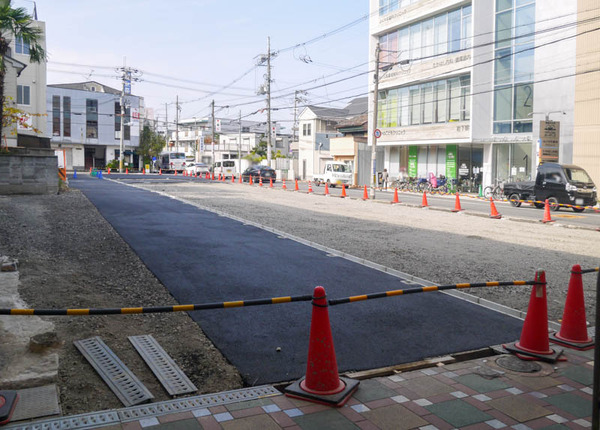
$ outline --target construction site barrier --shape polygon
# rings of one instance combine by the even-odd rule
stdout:
[[[582,269],[580,273],[583,274],[589,273],[598,272],[600,271],[600,267],[594,267],[596,268],[586,269]]]
[[[304,295],[302,296],[288,296],[272,298],[234,301],[200,304],[192,304],[165,306],[147,307],[111,308],[57,309],[0,309],[0,315],[17,315],[26,316],[35,315],[39,316],[92,315],[136,314],[153,313],[186,312],[191,311],[254,306],[307,301],[312,301],[312,295]]]
[[[465,283],[436,286],[426,286],[418,288],[414,288],[403,290],[392,290],[388,291],[348,297],[344,298],[328,300],[330,306],[367,300],[391,297],[402,295],[438,291],[457,289],[483,287],[506,286],[536,285],[539,282],[533,281],[519,281],[490,282],[478,283]]]
[[[266,305],[308,301],[313,299],[313,295],[303,295],[301,296],[287,296],[272,298],[256,299],[200,304],[190,304],[166,306],[144,307],[109,308],[54,309],[20,309],[0,308],[0,315],[41,316],[70,316],[132,314],[157,313],[184,312],[203,310]],[[540,283],[536,281],[500,281],[477,283],[464,283],[436,286],[428,286],[403,290],[393,290],[389,291],[329,300],[328,304],[332,306],[345,303],[388,297],[418,293],[456,289],[484,287],[509,286],[536,285]]]

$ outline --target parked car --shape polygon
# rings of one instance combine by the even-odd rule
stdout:
[[[191,162],[187,164],[185,168],[186,172],[191,173],[202,174],[209,173],[210,169],[208,165],[204,163],[195,163]]]
[[[544,200],[548,200],[550,208],[554,211],[559,210],[561,204],[571,207],[576,212],[583,212],[585,207],[597,205],[597,190],[596,186],[585,170],[575,165],[566,165],[555,163],[543,163],[538,169],[535,181],[509,182],[504,184],[503,192],[513,206],[520,206],[522,200],[535,200],[534,205],[539,208],[544,208]]]
[[[261,177],[264,183],[266,181],[268,182],[272,179],[274,183],[276,180],[276,174],[275,170],[267,166],[259,165],[254,165],[247,168],[242,174],[242,178],[244,182],[249,182],[251,176],[253,181],[253,182],[257,182]]]

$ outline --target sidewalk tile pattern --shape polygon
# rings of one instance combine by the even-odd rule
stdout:
[[[535,430],[540,429],[586,429],[592,427],[592,388],[593,364],[589,354],[565,352],[568,361],[557,363],[536,374],[524,374],[500,368],[493,357],[450,364],[435,368],[418,370],[364,380],[345,406],[337,408],[286,397],[282,395],[141,419],[116,425],[115,430],[185,430],[207,429],[224,430],[328,429],[393,429],[450,430],[459,428],[468,430],[493,429]]]

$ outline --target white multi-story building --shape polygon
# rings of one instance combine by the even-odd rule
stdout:
[[[120,91],[94,81],[80,83],[47,85],[47,128],[51,136],[52,148],[65,150],[67,169],[76,169],[103,168],[113,160],[118,160],[120,155],[121,118]],[[143,108],[143,98],[132,95],[125,96],[124,141],[124,158],[125,168],[139,168],[139,157],[136,150],[139,145],[140,127],[140,112]]]
[[[374,129],[379,128],[382,134],[376,144],[385,148],[384,166],[392,177],[401,175],[425,177],[431,173],[459,179],[474,191],[497,180],[515,180],[534,175],[539,156],[540,120],[559,121],[560,142],[558,151],[544,153],[545,159],[572,163],[575,57],[575,41],[577,2],[560,2],[543,0],[370,0],[370,64],[374,65],[377,43],[380,49],[380,62],[377,124],[373,124],[373,115],[370,111],[369,139],[372,144]],[[374,84],[372,82],[370,99],[372,107]]]
[[[27,128],[17,124],[17,146],[44,147],[48,145],[48,140],[46,130],[46,62],[36,63],[30,61],[30,45],[18,37],[14,37],[10,43],[11,57],[24,65],[17,76],[16,81],[16,94],[12,95],[12,90],[4,93],[12,98],[11,103],[22,111],[33,115],[27,118]],[[33,21],[33,26],[41,31],[38,44],[46,51],[45,26],[44,21]]]

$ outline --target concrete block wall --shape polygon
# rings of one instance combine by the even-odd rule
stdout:
[[[51,151],[52,155],[18,154],[0,155],[0,195],[17,194],[53,194],[58,193],[58,186],[59,186],[57,157]]]

